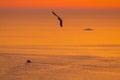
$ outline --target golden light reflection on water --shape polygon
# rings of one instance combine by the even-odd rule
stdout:
[[[86,55],[49,55],[31,54],[14,54],[0,53],[0,69],[1,73],[0,74],[0,78],[3,80],[15,80],[13,79],[22,80],[30,80],[34,79],[36,80],[40,79],[45,80],[51,79],[54,80],[58,79],[56,80],[72,80],[70,79],[78,80],[82,79],[87,80],[91,79],[94,80],[114,80],[119,80],[120,78],[120,72],[119,74],[120,68],[120,61],[119,57],[110,57]],[[28,64],[26,62],[27,58],[28,59],[32,60],[32,63]],[[114,76],[114,79],[113,78]]]
[[[111,57],[109,56],[114,57],[119,57],[120,55],[120,46],[118,45],[31,45],[33,46],[27,45],[29,46],[0,46],[0,52],[3,53],[8,53],[23,54],[35,54],[50,55],[87,55],[96,56]]]

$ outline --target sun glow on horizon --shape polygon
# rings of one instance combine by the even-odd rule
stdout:
[[[7,7],[5,8],[14,7],[12,8],[16,7],[20,7],[27,8],[27,7],[36,8],[47,7],[45,8],[50,7],[55,7],[53,8],[57,7],[55,8],[59,7],[68,8],[66,7],[71,8],[91,8],[89,7],[94,8],[120,8],[120,1],[118,0],[113,0],[115,1],[111,0],[107,1],[109,0],[86,0],[82,1],[78,0],[63,0],[65,1],[60,0],[54,1],[56,0],[41,0],[43,1],[39,0],[41,1],[35,0],[28,0],[30,1],[26,0],[3,0],[1,1],[0,2],[0,6],[1,8],[4,7],[2,8]]]

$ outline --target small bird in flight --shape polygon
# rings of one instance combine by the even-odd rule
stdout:
[[[61,18],[53,11],[52,10],[52,14],[56,16],[60,22],[60,27],[63,27],[63,22]]]
[[[86,28],[83,30],[89,31],[93,31],[93,29],[91,28]]]
[[[27,63],[31,63],[31,60],[28,59],[26,62]]]

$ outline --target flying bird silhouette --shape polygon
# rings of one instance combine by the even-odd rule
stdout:
[[[60,27],[63,27],[63,22],[61,18],[53,11],[52,10],[52,14],[56,16],[60,22]]]
[[[94,29],[90,28],[85,28],[84,30],[88,31],[92,31]]]

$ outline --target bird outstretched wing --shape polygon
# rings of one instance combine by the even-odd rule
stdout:
[[[91,28],[86,28],[83,30],[89,31],[93,31],[93,29]]]
[[[52,10],[52,14],[56,16],[60,22],[60,27],[63,27],[63,22],[61,18],[53,11]]]

